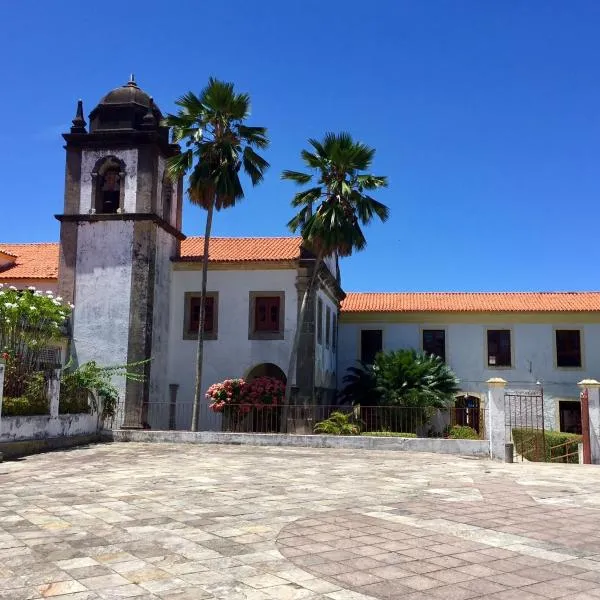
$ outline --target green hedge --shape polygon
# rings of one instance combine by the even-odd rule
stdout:
[[[477,440],[479,439],[479,435],[476,430],[468,426],[454,425],[456,426],[451,427],[448,433],[448,437],[451,439],[468,439]]]
[[[583,440],[581,435],[552,431],[547,431],[516,428],[512,430],[513,441],[516,452],[528,460],[536,462],[547,462],[578,463],[578,445]],[[552,449],[557,446],[561,446],[560,448]],[[574,454],[567,457],[566,454]]]
[[[26,397],[8,397],[3,399],[2,406],[2,417],[21,416],[44,415],[49,415],[49,405],[46,399],[39,398],[36,400],[32,400]]]
[[[382,432],[374,431],[361,432],[361,436],[384,437],[392,437],[411,438],[415,438],[418,436],[414,433],[398,432],[380,431]]]

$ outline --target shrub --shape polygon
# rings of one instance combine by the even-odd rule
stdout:
[[[236,411],[244,414],[252,411],[272,408],[281,404],[285,393],[285,384],[276,378],[264,376],[256,378],[248,382],[243,379],[230,379],[211,385],[205,395],[209,402],[209,408],[215,412],[222,412],[228,407],[234,407]]]
[[[22,416],[43,415],[49,415],[49,406],[46,399],[43,400],[33,401],[30,398],[24,397],[7,397],[3,399],[2,408],[2,417]]]
[[[65,304],[59,296],[55,298],[51,292],[43,293],[32,287],[21,291],[12,286],[7,287],[0,283],[0,355],[6,363],[4,387],[5,396],[19,397],[25,395],[25,389],[29,375],[40,369],[43,353],[50,343],[62,337],[61,328],[71,312],[72,306]]]
[[[345,386],[340,395],[340,402],[369,407],[380,407],[361,411],[361,416],[367,423],[369,429],[376,430],[384,428],[400,432],[415,432],[429,421],[437,409],[450,406],[458,389],[458,381],[454,373],[439,357],[413,350],[400,350],[380,353],[376,356],[373,366],[362,363],[357,367],[351,367],[343,379]]]
[[[402,432],[378,431],[367,431],[359,434],[363,436],[382,437],[392,437],[411,438],[415,438],[418,436],[414,433]]]
[[[329,418],[315,424],[313,431],[318,434],[339,435],[357,435],[361,432],[359,426],[351,421],[354,415],[345,413],[338,411],[333,411]]]
[[[460,425],[454,425],[449,429],[448,436],[451,439],[468,439],[477,440],[479,439],[479,435],[476,430],[468,426]]]
[[[530,429],[514,428],[512,431],[513,441],[516,452],[528,460],[535,462],[547,462],[578,463],[578,445],[582,440],[582,436],[577,434],[573,434],[551,431],[543,431],[540,429]]]

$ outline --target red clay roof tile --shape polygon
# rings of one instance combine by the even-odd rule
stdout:
[[[59,247],[58,243],[7,244],[1,243],[0,242],[0,251],[16,257],[14,261],[0,268],[0,282],[3,279],[56,279],[58,275]]]
[[[453,292],[417,293],[410,292],[402,293],[365,293],[349,292],[342,304],[342,311],[347,313],[354,312],[563,312],[577,312],[600,311],[600,292],[502,292],[490,293],[486,292],[474,293]]]
[[[209,260],[221,262],[294,260],[300,257],[301,237],[211,237],[209,251]],[[190,261],[202,260],[204,237],[189,237],[181,243],[181,260]]]

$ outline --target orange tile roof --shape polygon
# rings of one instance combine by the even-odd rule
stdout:
[[[349,292],[342,304],[342,311],[347,313],[352,312],[566,312],[600,311],[600,292],[504,292],[490,293],[486,292],[474,293],[453,292],[445,293],[440,292],[428,293],[365,293]]]
[[[209,252],[209,260],[221,262],[294,260],[300,257],[301,237],[212,237],[210,241]],[[181,243],[181,260],[188,261],[196,261],[202,258],[204,237],[189,237]]]
[[[16,260],[4,266],[0,266],[0,282],[4,279],[57,279],[58,275],[59,249],[59,243],[8,244],[0,243],[0,252],[15,256]]]

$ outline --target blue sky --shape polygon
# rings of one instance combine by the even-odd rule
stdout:
[[[595,0],[506,0],[486,3],[479,0],[375,0],[367,4],[347,0],[315,1],[205,2],[181,0],[175,3],[129,0],[111,6],[85,1],[37,2],[25,0],[0,3],[2,78],[0,139],[4,148],[0,165],[0,242],[58,240],[58,224],[52,216],[62,211],[64,166],[61,132],[68,130],[78,97],[82,97],[86,116],[105,92],[126,82],[130,71],[166,113],[173,108],[173,100],[188,90],[200,91],[210,74],[232,82],[252,96],[252,123],[269,127],[271,146],[266,155],[272,166],[263,185],[247,191],[246,199],[235,209],[215,215],[214,235],[285,235],[294,186],[279,179],[282,170],[301,167],[298,156],[308,137],[319,137],[327,130],[345,130],[377,149],[373,172],[388,175],[391,186],[378,197],[392,209],[389,222],[368,228],[368,248],[343,262],[343,285],[348,290],[563,290],[600,288],[600,97],[600,3]],[[185,202],[184,229],[189,236],[203,232],[203,213]]]

